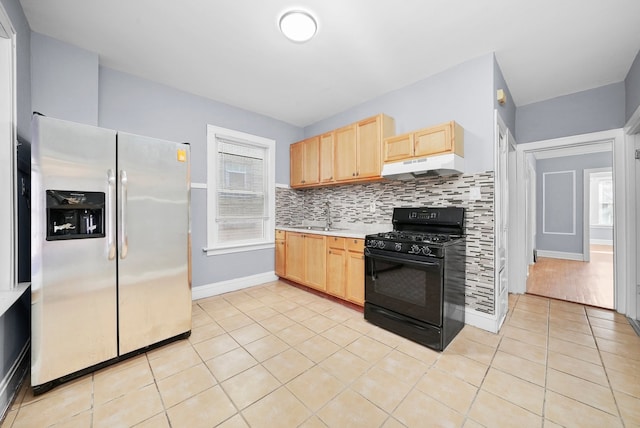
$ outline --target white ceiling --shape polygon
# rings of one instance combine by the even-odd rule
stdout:
[[[32,30],[97,53],[102,65],[300,126],[305,126],[388,92],[418,81],[470,59],[494,51],[517,106],[523,105],[624,80],[640,47],[640,0],[133,0],[20,0]],[[309,10],[316,16],[320,26],[316,37],[306,44],[292,43],[278,32],[277,19],[290,8]]]

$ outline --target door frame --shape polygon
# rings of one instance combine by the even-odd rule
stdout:
[[[627,202],[629,197],[628,190],[628,165],[629,139],[625,137],[623,128],[610,130],[553,139],[521,144],[516,147],[517,165],[516,183],[517,189],[517,205],[519,212],[517,223],[514,227],[514,233],[518,234],[519,239],[515,239],[516,245],[512,252],[518,262],[511,265],[515,268],[514,279],[509,288],[512,293],[526,293],[526,283],[528,266],[525,241],[527,228],[524,212],[527,206],[526,171],[526,160],[528,155],[540,151],[567,148],[587,148],[594,145],[605,143],[612,144],[614,191],[615,220],[614,239],[614,303],[616,311],[627,314],[633,305],[626,305],[629,300],[629,243],[627,237],[629,221],[633,218]]]
[[[0,161],[3,167],[0,179],[0,193],[3,199],[0,204],[0,226],[2,230],[0,242],[0,271],[2,275],[0,282],[0,291],[9,291],[17,286],[17,275],[18,267],[17,256],[18,252],[17,227],[16,159],[17,151],[16,104],[16,32],[4,7],[0,3],[0,54],[3,58],[0,62],[0,94],[4,95],[0,99],[0,130],[1,134]],[[9,167],[4,168],[5,164]]]
[[[628,184],[627,207],[627,213],[629,220],[627,232],[629,237],[636,237],[628,240],[626,249],[629,262],[628,269],[628,282],[629,286],[627,291],[628,299],[628,306],[626,314],[629,318],[636,320],[640,317],[640,263],[637,262],[640,255],[640,225],[637,221],[637,217],[636,207],[640,202],[640,187],[635,179],[630,179]],[[639,161],[635,159],[635,155],[636,145],[640,145],[640,107],[639,105],[625,125],[624,129],[625,133],[625,153],[627,161],[627,170],[630,177],[634,178],[640,175],[640,168]]]

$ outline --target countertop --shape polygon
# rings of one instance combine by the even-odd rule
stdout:
[[[388,231],[392,229],[391,224],[366,224],[362,223],[356,224],[335,223],[330,230],[308,229],[307,227],[323,228],[324,223],[305,222],[301,225],[277,225],[275,229],[295,232],[299,232],[323,235],[328,236],[336,236],[340,237],[364,239],[366,235],[371,234]]]

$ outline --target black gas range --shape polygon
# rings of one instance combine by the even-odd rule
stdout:
[[[437,350],[443,350],[464,325],[465,301],[465,263],[466,243],[464,235],[464,207],[414,207],[410,208],[395,208],[392,216],[393,230],[365,236],[365,319],[379,326]]]

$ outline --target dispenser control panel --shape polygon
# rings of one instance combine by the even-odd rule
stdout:
[[[89,238],[100,238],[105,236],[104,220],[105,208],[105,192],[89,192],[54,190],[46,190],[47,234],[46,241],[57,240],[82,239]]]

